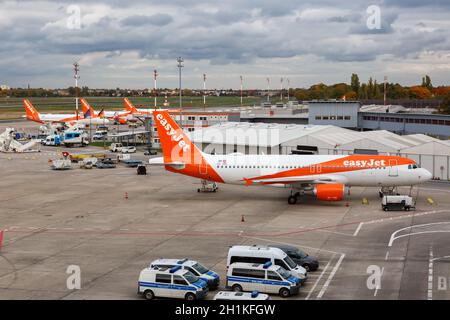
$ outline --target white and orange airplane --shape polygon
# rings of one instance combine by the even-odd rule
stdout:
[[[288,199],[288,204],[295,204],[300,196],[306,193],[313,193],[319,200],[330,201],[339,201],[343,199],[345,188],[353,186],[384,187],[411,186],[429,181],[432,177],[431,173],[425,169],[419,167],[416,162],[410,159],[397,156],[369,155],[244,155],[235,153],[226,155],[213,155],[204,153],[193,144],[188,137],[166,111],[155,111],[153,114],[162,148],[163,157],[149,159],[149,164],[158,165],[164,165],[166,170],[217,183],[225,183],[249,186],[254,185],[266,185],[290,188],[291,193]]]
[[[24,99],[23,101],[26,113],[25,117],[29,120],[37,122],[42,124],[47,123],[64,123],[69,125],[82,124],[108,124],[108,120],[97,116],[93,116],[88,112],[85,113],[72,115],[68,114],[50,114],[52,113],[43,114],[39,113],[28,99]]]
[[[95,117],[103,117],[107,119],[115,121],[121,124],[126,124],[133,117],[130,111],[109,111],[101,110],[100,112],[96,112],[87,101],[85,98],[80,99],[84,115],[85,114],[89,112],[89,113]]]
[[[129,99],[125,97],[124,100],[124,105],[127,111],[136,116],[146,116],[151,115],[155,111],[168,111],[172,113],[173,112],[178,112],[181,110],[177,109],[173,109],[153,108],[137,108],[133,105]]]

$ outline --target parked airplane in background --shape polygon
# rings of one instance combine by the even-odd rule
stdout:
[[[125,97],[124,100],[124,105],[127,111],[134,115],[135,116],[147,116],[151,115],[154,111],[168,111],[168,109],[154,108],[137,108],[133,105],[129,99]],[[170,109],[170,112],[175,112],[179,111],[179,109]]]
[[[306,193],[313,193],[319,200],[330,201],[338,201],[343,199],[345,187],[357,186],[380,187],[410,186],[426,182],[432,178],[431,172],[419,167],[414,160],[397,156],[367,155],[244,155],[237,153],[225,155],[212,155],[204,153],[195,146],[166,111],[155,111],[153,114],[162,148],[163,157],[149,159],[149,164],[164,165],[166,170],[187,175],[207,181],[245,185],[267,185],[291,188],[291,193],[288,199],[288,204],[295,204],[300,196]]]
[[[81,101],[83,112],[86,113],[89,111],[91,115],[96,115],[93,117],[103,117],[117,122],[121,124],[125,124],[129,121],[135,120],[131,118],[133,118],[133,117],[130,112],[126,111],[106,111],[102,110],[102,111],[97,113],[90,105],[87,101],[87,100],[83,98],[79,101]]]
[[[63,114],[50,114],[52,113],[43,114],[39,113],[34,107],[28,99],[23,100],[26,113],[26,118],[29,120],[44,124],[45,123],[63,123],[72,126],[76,124],[91,124],[98,125],[107,124],[110,122],[108,120],[95,116],[91,116],[90,113],[85,113],[77,115]]]

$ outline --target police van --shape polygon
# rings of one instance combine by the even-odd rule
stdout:
[[[282,297],[286,297],[298,293],[300,285],[300,279],[291,275],[287,270],[279,266],[273,265],[270,261],[263,264],[241,263],[232,263],[228,269],[226,286],[236,292],[249,291],[256,291],[260,292],[278,294]]]
[[[175,298],[190,300],[202,299],[208,294],[208,288],[205,281],[194,275],[190,271],[182,269],[179,265],[171,268],[165,267],[160,268],[156,267],[143,269],[140,274],[138,282],[138,294],[143,295],[146,299],[150,300],[156,297]]]
[[[180,260],[176,259],[159,259],[155,260],[151,263],[150,267],[156,266],[157,267],[171,267],[180,266],[184,269],[188,270],[193,274],[199,277],[207,283],[209,289],[215,289],[219,286],[220,280],[219,275],[215,272],[207,268],[198,262],[194,260],[190,260],[186,258]]]
[[[236,262],[263,264],[269,261],[276,265],[281,266],[303,282],[307,280],[307,273],[306,269],[296,264],[283,250],[274,247],[260,246],[255,245],[251,246],[244,246],[238,245],[236,246],[231,246],[228,252],[227,263],[227,267]]]

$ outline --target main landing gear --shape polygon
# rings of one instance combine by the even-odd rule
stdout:
[[[291,192],[291,194],[288,198],[288,204],[292,205],[296,204],[300,196],[300,192]]]

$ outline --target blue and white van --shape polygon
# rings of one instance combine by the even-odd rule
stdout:
[[[226,287],[231,289],[236,292],[249,291],[255,291],[272,294],[278,294],[282,297],[288,297],[299,292],[300,283],[300,279],[294,276],[284,268],[273,264],[270,261],[263,264],[241,263],[234,263],[229,266],[227,273],[227,280]]]
[[[186,258],[182,259],[159,259],[155,260],[151,263],[150,267],[171,267],[180,266],[184,269],[189,271],[203,280],[206,281],[208,286],[210,290],[214,290],[218,287],[220,282],[220,278],[218,274],[214,271],[210,270],[198,262],[194,260],[190,260]]]
[[[265,246],[254,245],[250,246],[246,245],[236,245],[229,248],[227,259],[227,267],[236,262],[259,264],[263,264],[270,261],[272,264],[280,266],[289,272],[294,276],[300,279],[303,284],[306,281],[308,277],[306,269],[298,265],[282,250],[278,248]]]
[[[174,298],[190,300],[202,299],[208,294],[208,288],[206,282],[194,275],[189,271],[184,269],[180,266],[176,266],[171,268],[163,267],[146,268],[141,271],[138,282],[138,294],[143,295],[146,299],[150,300],[156,297]]]

